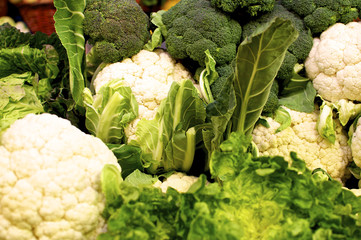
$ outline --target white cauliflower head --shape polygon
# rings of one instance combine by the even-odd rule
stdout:
[[[361,101],[361,71],[361,22],[351,22],[347,24],[337,23],[333,25],[321,34],[319,39],[315,37],[313,46],[305,63],[305,67],[307,74],[313,81],[314,87],[323,98],[332,102],[342,99],[354,100]]]
[[[96,92],[98,92],[101,86],[113,79],[118,79],[124,82],[124,85],[130,87],[138,103],[139,109],[139,116],[129,124],[125,130],[125,133],[129,141],[136,138],[135,137],[136,126],[140,119],[145,119],[149,120],[154,118],[157,110],[162,100],[166,98],[172,83],[175,81],[179,82],[186,79],[192,79],[191,73],[180,63],[177,63],[169,54],[169,53],[161,49],[156,49],[154,52],[146,50],[142,50],[137,54],[130,58],[125,59],[121,62],[113,63],[103,68],[99,73],[94,81],[94,87]]]
[[[337,120],[335,121],[336,139],[334,144],[330,143],[327,139],[323,138],[318,132],[316,126],[319,112],[315,111],[311,113],[300,112],[284,108],[290,113],[292,121],[291,126],[275,134],[275,132],[281,125],[272,118],[267,118],[270,127],[268,128],[260,124],[257,125],[252,133],[253,139],[259,150],[260,155],[275,155],[282,156],[289,161],[291,151],[296,152],[298,157],[304,160],[308,168],[312,170],[317,168],[321,168],[328,172],[330,176],[337,180],[342,181],[349,175],[346,167],[352,159],[351,154],[351,150],[347,142],[348,138],[341,125]]]
[[[38,115],[29,114],[22,119],[16,121],[0,136],[0,239],[7,240],[34,240],[38,239],[45,240],[84,240],[95,239],[98,233],[100,233],[105,224],[101,214],[104,208],[104,197],[101,192],[100,175],[102,169],[105,164],[113,164],[120,168],[114,155],[100,139],[84,133],[72,125],[69,121],[47,113]]]
[[[176,189],[178,192],[183,193],[187,192],[192,185],[199,179],[197,178],[199,177],[186,175],[185,173],[179,172],[175,172],[167,178],[162,182],[161,181],[157,181],[153,186],[158,187],[165,193],[169,187]]]

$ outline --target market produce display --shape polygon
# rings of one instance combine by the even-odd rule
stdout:
[[[361,84],[359,71],[361,46],[360,0],[349,1],[283,0],[276,1],[206,0],[154,1],[119,0],[54,0],[54,33],[50,35],[40,32],[22,32],[9,20],[0,25],[0,240],[39,240],[203,239],[361,239],[361,152]]]

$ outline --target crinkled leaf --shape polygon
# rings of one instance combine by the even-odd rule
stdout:
[[[0,79],[0,131],[4,130],[11,125],[14,121],[23,117],[30,113],[40,113],[44,112],[43,107],[34,87],[29,84],[33,81],[33,77],[31,72],[27,72],[22,74],[12,74],[6,77]]]
[[[40,79],[45,78],[50,79],[54,79],[58,75],[59,71],[57,64],[58,64],[59,58],[56,50],[52,46],[48,45],[42,49],[32,48],[27,45],[14,48],[10,48],[0,49],[0,78],[7,76],[14,73],[18,73],[31,72],[35,74],[38,74]]]

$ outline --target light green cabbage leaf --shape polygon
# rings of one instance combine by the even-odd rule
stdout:
[[[174,82],[171,86],[167,98],[163,100],[156,114],[155,118],[151,120],[141,119],[138,124],[136,134],[137,138],[137,142],[132,144],[139,145],[142,150],[142,157],[145,168],[151,173],[156,173],[160,171],[166,171],[174,170],[189,171],[193,163],[196,145],[198,141],[196,136],[198,131],[197,126],[204,123],[206,117],[205,106],[197,91],[191,80],[184,80],[178,83]]]
[[[135,119],[138,115],[138,104],[129,86],[124,86],[121,80],[117,79],[113,79],[102,86],[97,94],[94,97],[89,89],[85,87],[83,92],[84,96],[83,98],[86,111],[85,115],[86,119],[85,123],[86,127],[91,134],[101,139],[103,142],[116,144],[123,143],[125,139],[124,129],[128,123]]]

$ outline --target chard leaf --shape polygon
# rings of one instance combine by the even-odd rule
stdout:
[[[137,144],[141,147],[143,155],[143,164],[150,173],[157,173],[160,171],[166,171],[175,170],[188,171],[192,165],[193,161],[196,143],[198,142],[196,134],[197,130],[192,128],[204,123],[206,116],[204,104],[192,82],[189,80],[185,80],[179,83],[174,82],[171,87],[169,92],[167,98],[163,100],[154,119],[150,120],[141,119],[138,124],[136,133],[137,137]]]
[[[115,79],[102,86],[97,94],[93,97],[88,87],[84,89],[84,102],[86,110],[86,119],[85,124],[90,133],[99,138],[106,143],[123,143],[124,139],[124,127],[130,122],[136,118],[138,114],[138,104],[134,96],[131,91],[130,87],[123,86],[121,80]]]
[[[267,100],[272,83],[283,61],[287,49],[295,40],[299,34],[290,21],[279,18],[276,18],[257,29],[254,34],[244,40],[238,48],[236,59],[236,64],[234,78],[234,85],[237,102],[236,108],[231,120],[232,122],[232,131],[236,131],[250,135],[254,126],[258,119]]]
[[[55,25],[54,23],[55,29],[67,53],[69,61],[69,84],[71,93],[74,100],[78,105],[82,106],[83,102],[82,98],[83,90],[85,86],[83,72],[83,66],[85,59],[85,39],[83,33],[83,28],[82,24],[84,19],[84,14],[83,14],[86,4],[86,0],[54,0],[54,5],[57,10],[54,15]]]

